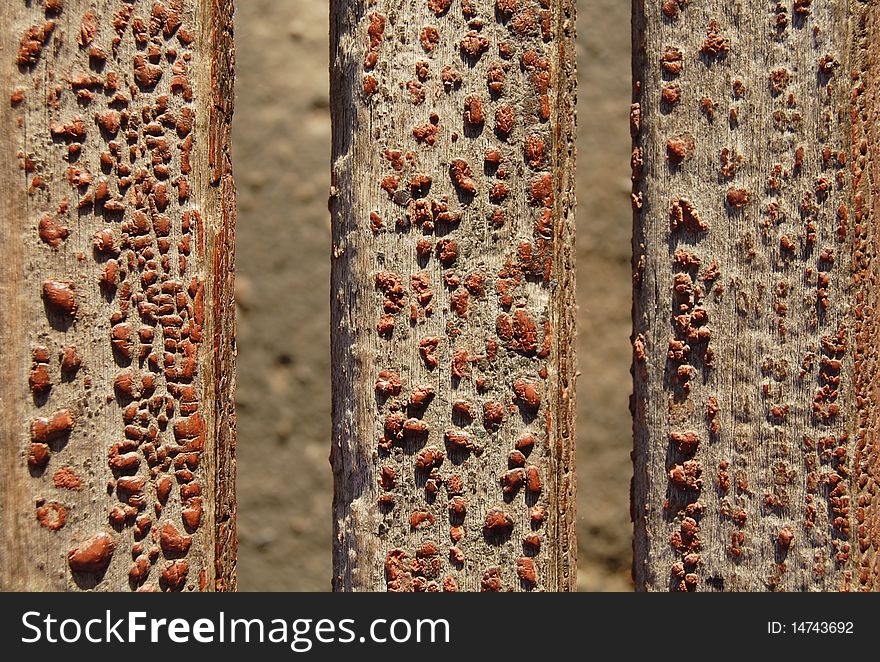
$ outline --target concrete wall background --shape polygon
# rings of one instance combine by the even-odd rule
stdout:
[[[238,410],[239,590],[320,591],[330,588],[332,478],[328,459],[330,427],[329,346],[329,217],[326,203],[329,186],[330,120],[328,90],[328,0],[240,0],[236,15],[237,72],[233,151],[238,192],[237,269],[238,331]],[[579,307],[578,459],[579,589],[597,591],[630,590],[631,530],[629,515],[631,426],[627,406],[630,389],[630,241],[631,231],[628,116],[630,99],[629,3],[624,0],[579,0],[578,300]]]

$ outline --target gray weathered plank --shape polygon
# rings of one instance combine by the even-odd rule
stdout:
[[[334,588],[338,590],[569,590],[575,585],[574,507],[573,192],[575,97],[574,3],[568,0],[358,0],[331,2],[331,78],[333,138],[331,209],[333,217],[332,298],[334,525]]]
[[[876,39],[877,3],[842,0],[822,2],[636,0],[634,7],[633,203],[634,207],[634,460],[635,582],[640,590],[870,590],[877,586],[876,551],[880,532],[873,506],[877,472],[874,427],[876,325],[872,303],[876,295],[874,208],[877,199],[876,172]]]

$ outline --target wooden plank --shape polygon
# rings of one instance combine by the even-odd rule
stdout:
[[[861,146],[877,108],[869,71],[876,67],[876,33],[866,27],[867,16],[876,24],[877,3],[743,0],[732,2],[634,1],[633,203],[634,207],[634,458],[635,582],[639,590],[792,591],[875,589],[876,516],[871,516],[875,476],[873,307],[874,253],[873,209],[865,201],[876,201],[876,135]]]
[[[339,590],[569,590],[575,586],[574,483],[574,354],[573,191],[575,100],[574,2],[540,0],[358,0],[331,2],[331,84],[333,131],[331,210],[333,218],[332,299],[334,526],[334,589]]]
[[[234,479],[234,330],[233,287],[234,194],[229,157],[229,129],[232,111],[232,3],[228,0],[136,2],[114,0],[7,2],[0,9],[2,36],[0,134],[8,157],[0,167],[0,285],[3,304],[0,308],[0,444],[0,588],[7,590],[210,590],[235,588]]]

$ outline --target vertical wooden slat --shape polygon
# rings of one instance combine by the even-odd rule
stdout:
[[[569,590],[575,585],[574,486],[574,353],[573,190],[575,102],[574,2],[567,0],[381,0],[331,3],[331,88],[333,119],[333,155],[330,206],[333,218],[332,306],[334,522],[334,589],[339,590]]]
[[[0,382],[0,587],[6,590],[206,590],[234,588],[234,355],[233,282],[234,193],[229,158],[229,126],[232,110],[232,3],[227,0],[121,1],[123,0],[5,2],[0,9],[2,33],[0,136],[8,157],[0,167],[2,297]]]
[[[873,348],[873,215],[865,200],[875,196],[869,114],[874,111],[869,81],[877,44],[864,19],[876,13],[876,3],[843,0],[831,2],[699,2],[640,0],[634,2],[633,202],[634,206],[634,460],[635,582],[639,590],[792,591],[872,589],[876,524],[868,515],[873,498]]]

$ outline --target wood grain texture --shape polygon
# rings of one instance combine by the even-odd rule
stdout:
[[[333,368],[334,590],[411,591],[571,590],[575,585],[574,484],[574,353],[573,192],[575,101],[574,3],[565,0],[358,0],[331,2],[331,93],[333,110],[331,340]]]
[[[634,4],[633,204],[634,208],[634,462],[635,582],[638,590],[783,591],[869,590],[877,587],[877,520],[872,508],[877,466],[874,442],[876,364],[875,275],[876,143],[876,91],[870,73],[876,66],[876,1],[699,2],[638,0]]]
[[[880,216],[880,41],[880,2],[855,3],[856,12],[852,43],[856,60],[853,64],[851,106],[854,210],[857,232],[853,242],[854,305],[854,379],[856,412],[852,499],[855,512],[854,532],[856,557],[853,584],[861,590],[880,591],[880,499],[877,492],[880,475],[880,439],[878,435],[878,384],[880,380],[878,361],[878,324],[880,268],[877,262],[880,236],[877,221]]]
[[[0,375],[0,587],[4,590],[222,590],[235,588],[234,479],[234,346],[233,249],[235,209],[229,152],[233,70],[231,1],[17,0],[2,5],[0,137],[7,156],[0,168],[0,288]]]

